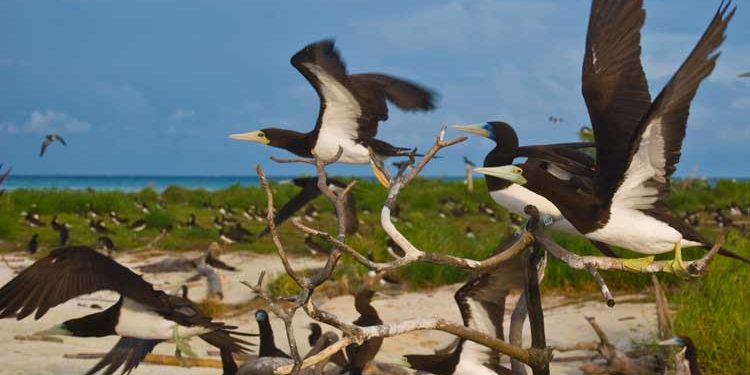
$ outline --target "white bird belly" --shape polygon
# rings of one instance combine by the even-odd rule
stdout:
[[[665,253],[673,250],[676,243],[680,242],[682,247],[702,246],[702,243],[683,239],[680,232],[666,224],[637,210],[629,209],[612,209],[609,220],[605,226],[586,235],[587,238],[613,245],[644,254],[656,254]]]
[[[334,158],[338,152],[340,146],[343,148],[343,152],[338,162],[352,164],[370,164],[370,157],[368,148],[352,139],[350,135],[337,133],[327,130],[321,129],[318,135],[314,150],[317,155],[324,160],[329,160]]]
[[[118,335],[143,339],[164,340],[173,339],[173,330],[177,323],[164,318],[152,310],[147,306],[125,298],[121,309],[119,318],[115,330]],[[184,327],[180,326],[178,330],[180,337],[187,338],[209,332],[210,330],[204,327],[197,326],[193,327]]]
[[[544,197],[518,184],[513,184],[505,189],[489,192],[494,201],[514,213],[527,217],[523,209],[528,205],[534,205],[539,211],[542,216],[552,216],[555,220],[551,227],[551,229],[573,234],[581,235],[579,231],[562,215],[560,211],[554,204]]]

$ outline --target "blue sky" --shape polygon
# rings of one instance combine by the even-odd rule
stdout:
[[[577,129],[588,121],[580,90],[580,71],[589,6],[588,1],[493,1],[489,0],[417,1],[245,1],[6,1],[0,2],[0,160],[19,174],[251,174],[258,161],[276,176],[310,171],[302,165],[276,165],[267,158],[272,155],[289,156],[285,151],[227,139],[228,134],[272,125],[307,131],[314,126],[318,107],[316,93],[288,62],[292,54],[309,42],[333,36],[351,72],[379,71],[405,77],[430,87],[442,94],[438,110],[427,114],[406,114],[392,109],[391,119],[380,127],[379,138],[401,146],[429,147],[441,124],[502,119],[515,126],[523,143],[571,141]],[[736,74],[750,69],[750,7],[738,1],[740,8],[730,27],[717,68],[700,90],[693,104],[678,175],[689,175],[694,168],[699,175],[749,177],[750,133],[747,114],[750,109],[750,79],[736,79]],[[653,97],[682,62],[717,9],[719,1],[646,1],[647,20],[642,39],[644,64]],[[461,155],[480,162],[493,144],[476,138],[449,150],[426,171],[432,175],[457,175],[463,170]],[[48,132],[58,132],[68,140],[68,149],[53,146],[45,158],[37,158],[41,137]],[[365,166],[335,167],[339,174],[370,174]],[[566,120],[557,126],[546,121],[551,114]]]

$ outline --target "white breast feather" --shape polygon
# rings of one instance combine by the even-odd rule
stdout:
[[[359,103],[351,92],[343,85],[319,66],[308,63],[303,64],[318,78],[324,105],[318,140],[315,147],[315,151],[321,158],[329,159],[335,156],[340,146],[344,148],[344,153],[339,161],[346,163],[369,163],[369,154],[367,148],[356,143],[358,132],[358,118],[363,114]]]
[[[125,298],[121,309],[119,319],[114,331],[119,335],[144,339],[155,339],[164,340],[171,339],[173,334],[173,329],[178,323],[165,319],[147,306],[126,298]],[[180,327],[179,332],[180,336],[186,338],[208,332],[209,330],[203,327]]]
[[[463,346],[459,362],[454,373],[456,375],[496,375],[496,373],[483,364],[490,362],[490,350],[486,347],[467,340]],[[477,330],[494,337],[495,335],[495,328],[487,312],[478,301],[469,298],[466,302],[470,305],[471,318],[469,321],[469,327]]]

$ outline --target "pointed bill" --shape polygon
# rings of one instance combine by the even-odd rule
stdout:
[[[476,124],[460,124],[452,125],[451,128],[457,130],[462,131],[481,136],[486,138],[490,138],[490,134],[489,130],[485,129],[482,123]]]
[[[237,140],[249,141],[256,142],[262,144],[267,144],[270,142],[262,131],[258,130],[259,131],[253,131],[245,133],[241,133],[233,134],[229,135],[229,138]]]
[[[507,166],[493,167],[483,167],[474,169],[475,172],[499,178],[521,185],[527,184],[527,180],[523,176],[523,170],[517,166],[511,165],[505,165]]]

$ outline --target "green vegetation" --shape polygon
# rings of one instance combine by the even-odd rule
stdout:
[[[104,221],[116,232],[110,236],[121,249],[137,248],[151,241],[162,227],[172,225],[174,229],[159,243],[160,247],[178,250],[202,249],[219,237],[211,223],[220,206],[229,205],[237,212],[235,216],[245,228],[257,234],[266,226],[262,221],[245,219],[240,212],[246,208],[262,210],[266,206],[265,195],[259,188],[244,188],[234,186],[220,191],[190,190],[172,186],[160,194],[150,188],[134,193],[85,191],[39,191],[25,190],[7,191],[0,199],[0,251],[22,251],[33,233],[38,233],[42,255],[57,244],[57,234],[48,226],[53,214],[71,225],[71,244],[95,245],[97,236],[88,229],[88,206],[105,215],[111,210],[131,220],[144,219],[149,227],[138,233],[115,225],[105,216]],[[475,192],[469,194],[462,183],[419,178],[402,192],[399,200],[400,214],[395,224],[417,246],[426,250],[480,259],[490,254],[500,240],[514,231],[507,212],[493,203],[486,192],[483,180],[476,181]],[[671,299],[681,307],[676,317],[676,332],[693,337],[698,346],[707,373],[743,373],[750,365],[750,325],[745,316],[750,298],[750,269],[738,262],[719,258],[704,277],[689,282],[662,275],[661,280],[674,292]],[[687,182],[676,181],[669,203],[676,212],[702,211],[700,231],[713,238],[720,232],[711,219],[711,210],[737,202],[746,207],[750,204],[750,183],[720,182],[713,187],[699,181]],[[361,220],[359,235],[347,238],[348,243],[363,252],[372,250],[376,260],[390,259],[386,249],[386,236],[378,223],[380,207],[385,198],[385,190],[374,182],[362,181],[354,189]],[[409,289],[433,287],[464,281],[469,273],[448,267],[415,264],[396,271],[391,275],[404,281]],[[586,271],[574,271],[553,259],[549,262],[543,286],[546,290],[562,291],[571,294],[590,294],[598,291]],[[357,288],[367,270],[345,256],[332,284],[324,286],[324,293],[336,294]],[[642,292],[650,286],[650,277],[617,272],[603,274],[614,293]],[[333,231],[335,227],[333,208],[321,197],[312,202],[321,214],[310,225],[319,229]],[[280,228],[287,251],[297,255],[307,254],[303,245],[304,237],[287,222]],[[561,245],[580,254],[598,254],[586,240],[565,234],[553,234]],[[750,242],[745,231],[735,228],[730,229],[726,247],[750,257]],[[275,248],[267,236],[231,246],[233,251],[273,252]],[[272,187],[277,208],[297,193],[298,187],[274,183]],[[29,209],[35,203],[45,227],[29,228],[20,213]],[[273,293],[282,294],[294,292],[294,283],[287,277],[281,277],[268,285]],[[492,207],[497,212],[497,221],[493,222],[479,210],[480,203]],[[184,225],[190,213],[195,214],[201,229],[189,229]],[[133,204],[137,199],[145,203],[152,209],[147,216]],[[688,249],[686,258],[694,258],[703,253],[702,249]],[[464,233],[468,226],[476,238],[467,238]],[[625,256],[637,256],[622,251]],[[206,208],[208,202],[215,208]]]

